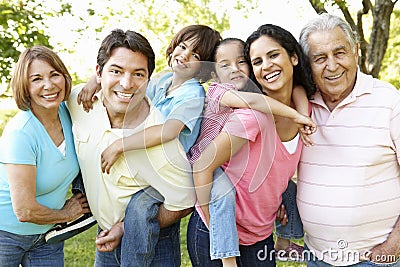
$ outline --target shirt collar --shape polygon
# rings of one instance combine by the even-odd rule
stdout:
[[[99,106],[98,108],[102,110],[103,116],[103,120],[107,129],[111,129],[111,125],[106,108],[103,104],[104,96],[104,95],[101,89],[99,92],[94,95],[97,96],[98,100],[93,104]],[[149,105],[150,107],[150,113],[154,107],[154,106],[152,102],[149,97],[145,95],[144,98]]]
[[[347,104],[356,100],[356,98],[364,94],[367,94],[372,93],[373,86],[373,82],[371,82],[371,76],[363,73],[358,69],[357,70],[357,74],[356,81],[354,87],[352,91],[337,107]],[[326,106],[325,102],[324,102],[320,91],[317,89],[316,93],[314,94],[313,99],[310,99],[310,102],[321,105],[322,106]]]

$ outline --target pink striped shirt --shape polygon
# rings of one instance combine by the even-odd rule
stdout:
[[[238,90],[231,84],[217,83],[213,83],[208,87],[207,98],[207,103],[206,107],[204,111],[204,115],[201,126],[200,133],[197,139],[195,144],[192,146],[187,155],[190,163],[193,164],[199,157],[204,150],[211,142],[221,131],[233,110],[233,109],[227,107],[220,109],[220,101],[225,92],[229,90]]]
[[[400,214],[400,162],[397,150],[400,146],[400,92],[388,84],[358,72],[355,87],[348,97],[341,102],[331,113],[318,92],[312,102],[312,118],[318,125],[318,131],[311,136],[315,146],[304,147],[299,167],[297,201],[306,234],[305,241],[308,247],[321,259],[332,265],[342,266],[357,263],[361,254],[386,240],[391,232]],[[337,254],[329,254],[330,250]]]

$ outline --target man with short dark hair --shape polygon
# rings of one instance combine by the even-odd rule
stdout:
[[[154,53],[148,41],[141,35],[132,31],[113,30],[103,41],[97,55],[97,80],[101,85],[102,90],[96,95],[98,100],[93,104],[93,109],[87,114],[77,102],[77,97],[83,85],[76,86],[72,91],[68,106],[72,119],[76,150],[91,211],[96,219],[101,230],[96,242],[97,246],[95,266],[146,266],[152,264],[166,266],[180,266],[179,220],[195,205],[195,193],[190,173],[191,169],[182,146],[177,138],[161,145],[146,149],[125,152],[115,163],[109,173],[101,170],[101,153],[115,140],[132,134],[154,125],[162,124],[164,119],[161,113],[154,107],[146,96],[146,90],[149,79],[154,69]],[[154,248],[149,240],[158,235],[157,212],[160,224],[168,226],[161,230],[158,243]],[[145,194],[150,194],[159,204],[156,209],[150,206],[148,198],[140,198]],[[131,202],[143,209],[132,214],[129,206]],[[123,235],[124,228],[134,229],[135,235]]]

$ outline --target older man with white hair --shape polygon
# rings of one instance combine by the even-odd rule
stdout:
[[[319,130],[313,136],[314,146],[304,147],[298,173],[298,206],[306,234],[305,241],[307,247],[317,258],[308,257],[308,266],[372,266],[382,263],[399,266],[398,258],[400,254],[400,159],[398,152],[400,145],[400,92],[391,85],[360,72],[357,66],[358,58],[358,45],[350,26],[339,17],[327,14],[322,14],[309,22],[302,30],[299,41],[310,60],[313,78],[318,89],[312,101],[312,119],[317,123]]]

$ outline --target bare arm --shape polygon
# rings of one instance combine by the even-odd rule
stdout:
[[[308,100],[305,89],[301,86],[295,86],[293,89],[292,96],[292,100],[294,103],[296,110],[301,114],[308,117],[309,111]],[[312,141],[309,136],[311,133],[315,132],[316,128],[316,126],[304,125],[304,128],[299,128],[299,130],[300,136],[305,146],[313,145]]]
[[[309,113],[308,100],[305,90],[302,86],[295,86],[293,89],[292,95],[292,99],[294,103],[296,110],[301,114],[305,116],[308,116]]]
[[[159,224],[160,228],[164,228],[169,226],[176,222],[185,217],[193,211],[193,207],[182,210],[176,211],[171,211],[165,208],[164,204],[161,204],[159,207],[157,219]]]
[[[237,91],[233,90],[229,90],[222,96],[221,101],[222,106],[228,106],[234,108],[250,108],[265,113],[272,114],[292,119],[295,123],[299,124],[299,128],[303,128],[304,126],[308,126],[314,133],[316,129],[315,123],[306,115],[303,115],[292,108],[268,96],[254,93]],[[308,114],[308,103],[307,108],[306,114]],[[297,91],[303,91],[305,97],[305,93],[302,89]],[[308,102],[307,97],[305,99],[307,104]]]
[[[370,256],[370,260],[374,262],[383,263],[396,262],[400,255],[400,217],[399,217],[394,227],[387,240],[381,244],[376,246],[372,248]]]
[[[129,151],[139,149],[143,149],[151,147],[165,143],[174,139],[178,137],[181,131],[184,129],[185,125],[181,120],[171,119],[166,121],[163,125],[157,125],[149,127],[144,130],[124,138],[115,141],[105,150],[103,152],[101,156],[102,166],[102,171],[109,173],[111,167],[122,153],[125,151]]]
[[[51,209],[38,203],[36,197],[36,167],[32,165],[14,164],[6,164],[7,177],[9,182],[12,205],[15,213],[19,221],[24,222],[29,222],[37,224],[51,224],[65,222],[73,220],[77,218],[82,214],[90,211],[86,198],[80,193],[70,198],[61,210],[57,210]]]
[[[202,210],[205,215],[208,225],[210,217],[208,205],[210,200],[210,195],[212,184],[214,170],[230,159],[232,155],[233,155],[243,147],[249,140],[230,135],[225,132],[221,132],[206,148],[202,153],[193,166],[193,176],[197,197]]]
[[[79,106],[82,102],[83,108],[86,112],[93,108],[93,103],[94,103],[96,99],[95,94],[96,93],[101,90],[101,86],[100,83],[98,83],[96,75],[93,75],[79,93],[77,99],[77,100]]]

